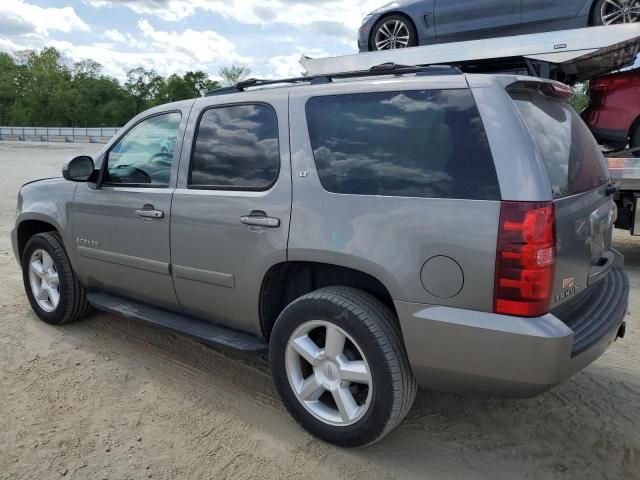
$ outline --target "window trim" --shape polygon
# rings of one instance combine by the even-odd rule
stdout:
[[[189,167],[186,188],[190,190],[223,191],[240,192],[265,192],[271,190],[279,180],[282,168],[282,155],[280,137],[280,123],[276,109],[271,104],[264,102],[257,101],[255,102],[242,102],[225,104],[213,105],[203,108],[198,117],[196,127],[192,139],[192,143],[189,162]],[[227,186],[205,185],[192,185],[192,178],[194,162],[194,156],[202,119],[206,112],[216,109],[229,108],[242,106],[262,106],[266,107],[272,111],[275,117],[276,123],[278,147],[278,160],[277,171],[272,182],[264,187],[249,187]]]
[[[108,168],[109,158],[110,154],[115,146],[130,132],[136,127],[145,121],[155,117],[173,113],[177,113],[180,114],[180,124],[177,131],[178,135],[182,128],[182,124],[184,117],[183,112],[179,109],[173,109],[152,114],[142,118],[128,128],[112,143],[107,151],[104,155],[104,159],[101,166],[97,187],[99,189],[104,186],[113,187],[146,188],[169,188],[171,181],[167,184],[155,184],[151,183],[147,184],[131,183],[111,183],[106,181],[106,173]],[[174,169],[175,155],[176,153],[174,149],[174,155],[172,161],[172,174]]]

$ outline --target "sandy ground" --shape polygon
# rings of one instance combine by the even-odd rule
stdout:
[[[0,370],[0,478],[23,479],[82,478],[103,479],[145,478],[280,479],[298,478],[355,479],[419,478],[432,479],[621,479],[640,478],[640,317],[640,241],[618,231],[615,245],[625,253],[633,286],[627,339],[617,342],[602,358],[566,383],[535,399],[521,401],[468,397],[421,392],[411,413],[401,427],[376,446],[355,451],[341,450],[314,439],[292,421],[278,400],[265,362],[225,355],[186,339],[149,328],[143,324],[97,313],[82,322],[56,329],[41,322],[33,314],[24,295],[20,272],[10,250],[9,232],[13,221],[16,191],[28,179],[57,174],[64,159],[79,153],[94,153],[99,145],[55,145],[0,142]]]

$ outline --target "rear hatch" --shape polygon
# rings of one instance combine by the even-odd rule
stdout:
[[[508,91],[531,134],[544,164],[551,187],[555,216],[556,238],[556,260],[551,302],[552,309],[577,296],[606,276],[614,261],[614,254],[611,248],[612,233],[617,211],[615,203],[610,196],[609,183],[610,176],[601,150],[587,127],[568,101],[566,87],[548,83],[530,82],[519,82],[509,87]]]

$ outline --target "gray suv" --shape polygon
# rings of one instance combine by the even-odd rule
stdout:
[[[396,427],[410,410],[418,385],[437,390],[532,397],[561,382],[599,357],[616,338],[623,336],[629,289],[621,255],[610,246],[616,208],[605,162],[589,130],[567,102],[572,91],[562,84],[525,77],[468,75],[441,66],[294,79],[281,83],[250,81],[203,98],[156,107],[134,118],[95,158],[75,157],[63,168],[63,177],[30,182],[20,190],[12,245],[23,269],[26,294],[36,314],[47,323],[62,324],[81,319],[94,307],[183,333],[210,345],[268,355],[277,390],[290,413],[308,431],[329,442],[348,447],[373,444]],[[162,149],[166,138],[176,138],[173,150]]]

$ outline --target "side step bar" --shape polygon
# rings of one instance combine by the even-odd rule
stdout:
[[[266,356],[268,352],[267,343],[255,336],[208,323],[180,314],[149,306],[116,296],[101,292],[93,292],[86,295],[90,304],[96,308],[103,311],[128,318],[141,320],[155,326],[190,337],[200,342],[214,347],[231,349],[253,354]]]

